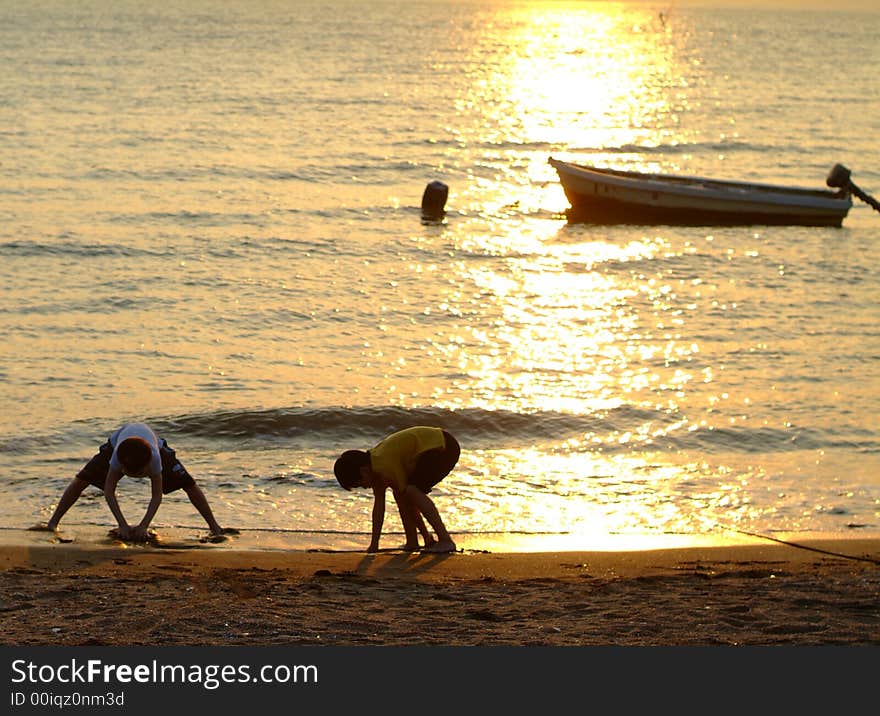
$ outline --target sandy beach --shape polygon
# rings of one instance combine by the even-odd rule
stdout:
[[[199,646],[362,645],[623,646],[736,645],[880,645],[880,540],[875,536],[852,539],[799,539],[797,545],[766,539],[713,539],[711,544],[644,549],[502,553],[469,548],[449,555],[317,550],[249,549],[245,538],[218,545],[171,541],[162,546],[131,546],[104,540],[66,542],[50,534],[5,530],[0,553],[0,625],[3,645],[176,645]]]

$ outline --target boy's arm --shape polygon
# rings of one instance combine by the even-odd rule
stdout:
[[[147,530],[161,503],[163,495],[162,490],[162,478],[161,473],[157,475],[151,475],[151,499],[144,516],[139,524],[133,531],[133,537],[141,539],[146,539],[147,535]]]
[[[380,484],[378,480],[373,486],[374,501],[372,511],[372,537],[367,552],[377,552],[379,548],[379,541],[384,520],[385,510],[385,484]]]
[[[106,501],[111,512],[117,521],[120,535],[123,539],[128,537],[130,532],[130,528],[120,508],[116,495],[116,490],[118,482],[122,475],[120,471],[109,470],[106,479],[104,488]]]

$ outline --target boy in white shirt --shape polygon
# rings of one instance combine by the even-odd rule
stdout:
[[[116,430],[100,448],[98,453],[85,465],[67,487],[45,529],[56,531],[60,520],[90,484],[104,491],[106,501],[118,524],[117,533],[121,539],[133,541],[146,541],[149,536],[149,526],[157,511],[164,495],[182,488],[210,528],[212,539],[221,540],[224,534],[235,534],[236,530],[222,528],[217,522],[204,494],[165,440],[161,439],[145,423],[128,423]],[[143,517],[136,525],[129,524],[120,507],[116,495],[117,484],[123,476],[149,479],[151,483],[151,498]]]

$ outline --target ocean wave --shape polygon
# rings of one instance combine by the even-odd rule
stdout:
[[[729,140],[725,141],[695,142],[675,142],[651,144],[640,144],[628,143],[617,146],[587,147],[571,147],[567,151],[575,153],[600,154],[635,154],[664,155],[693,154],[723,152],[736,152],[745,151],[750,152],[779,151],[780,147],[742,141]]]
[[[161,257],[166,255],[167,251],[137,247],[116,243],[101,244],[71,240],[67,236],[64,241],[57,243],[34,241],[12,241],[0,243],[0,254],[7,256],[29,257],[52,256],[67,256],[80,257],[92,259],[103,256],[137,257],[148,256],[156,256]]]
[[[590,414],[578,414],[550,411],[519,412],[503,409],[381,406],[353,407],[289,408],[221,411],[179,416],[152,422],[160,433],[244,442],[259,441],[271,449],[272,442],[294,440],[301,443],[359,442],[368,446],[394,431],[417,425],[435,425],[447,429],[472,449],[530,449],[535,447],[615,454],[642,452],[664,452],[704,454],[738,453],[753,454],[841,448],[868,453],[879,451],[880,443],[875,435],[839,428],[835,433],[810,427],[796,426],[782,428],[693,426],[678,413],[622,404],[612,409]]]
[[[206,437],[242,439],[259,438],[286,438],[311,435],[325,437],[331,435],[370,438],[379,438],[393,431],[417,425],[433,425],[440,426],[459,436],[481,441],[522,441],[566,439],[576,435],[606,429],[616,423],[641,418],[669,422],[670,418],[663,413],[626,407],[616,409],[612,418],[595,415],[581,415],[547,411],[533,413],[475,408],[452,409],[436,407],[371,406],[361,407],[284,408],[248,411],[221,411],[176,417],[156,423],[156,429]]]

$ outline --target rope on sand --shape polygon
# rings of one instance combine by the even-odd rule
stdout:
[[[856,561],[861,561],[880,565],[880,560],[873,557],[854,555],[833,551],[794,542],[759,533],[755,533],[738,529],[731,529],[731,531],[741,534],[774,542],[796,548]]]

